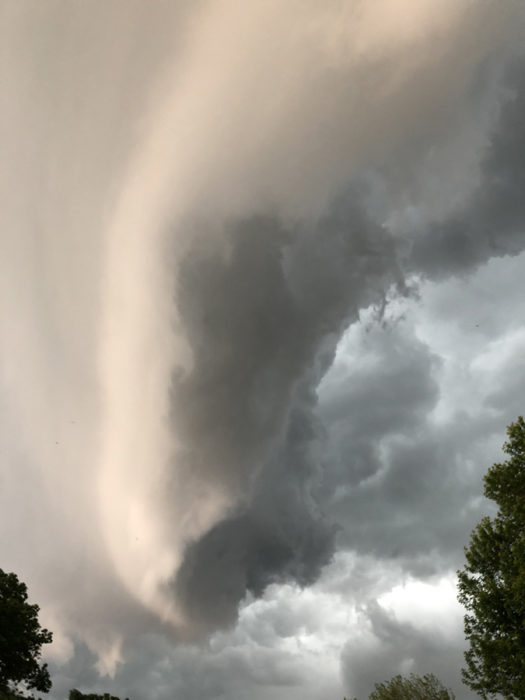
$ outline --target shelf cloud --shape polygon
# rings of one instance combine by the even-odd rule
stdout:
[[[169,698],[171,670],[177,669],[180,698],[203,695],[191,665],[207,670],[207,697],[282,697],[269,686],[304,697],[301,676],[283,641],[315,628],[315,595],[337,636],[337,680],[312,681],[311,700],[328,692],[365,693],[375,681],[373,663],[359,655],[374,648],[391,674],[429,662],[445,644],[382,608],[371,576],[358,574],[367,561],[377,581],[406,576],[434,581],[460,566],[463,540],[486,506],[480,497],[480,454],[496,454],[497,436],[519,407],[523,328],[501,318],[501,308],[523,278],[525,65],[520,55],[525,13],[516,2],[390,0],[258,2],[50,2],[4,5],[3,118],[1,309],[2,448],[0,565],[26,580],[56,638],[50,652],[59,694],[70,683],[96,688],[112,677],[133,697]],[[343,636],[335,610],[337,597],[346,596],[370,629],[369,647]],[[253,675],[257,647],[267,649],[268,687]],[[266,620],[267,641],[259,642],[250,617]],[[478,397],[477,409],[465,407],[460,387]],[[145,660],[166,670],[135,674]],[[494,285],[494,299],[478,301],[484,285]],[[293,590],[304,607],[304,619],[294,613]],[[275,609],[291,631],[280,634]],[[344,561],[354,574],[337,578]],[[238,670],[239,685],[227,685]]]

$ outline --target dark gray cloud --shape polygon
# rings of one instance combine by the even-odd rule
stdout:
[[[438,278],[453,274],[466,273],[493,257],[517,254],[525,248],[525,201],[522,194],[525,189],[525,68],[522,59],[507,70],[500,114],[490,139],[488,150],[481,163],[480,183],[466,203],[444,220],[433,223],[414,243],[409,261],[409,267],[416,272]]]
[[[175,584],[177,594],[197,626],[212,627],[233,622],[237,606],[248,590],[258,596],[270,582],[293,579],[304,585],[313,582],[332,553],[334,529],[321,514],[312,497],[312,488],[319,479],[320,453],[324,432],[316,412],[316,387],[332,361],[338,339],[349,322],[356,319],[359,308],[382,300],[388,286],[400,278],[392,242],[385,231],[364,215],[353,191],[336,203],[330,213],[308,231],[287,230],[274,218],[258,218],[233,225],[227,236],[229,256],[210,253],[209,249],[194,249],[181,265],[177,298],[180,315],[195,357],[191,375],[175,377],[172,402],[174,423],[185,449],[182,459],[187,468],[202,474],[202,478],[238,489],[241,483],[239,512],[218,523],[202,539],[189,545]]]

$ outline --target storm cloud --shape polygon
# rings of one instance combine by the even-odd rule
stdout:
[[[212,623],[233,621],[235,609],[248,590],[259,596],[269,583],[293,578],[304,586],[314,580],[332,553],[334,527],[324,519],[313,497],[312,488],[320,479],[320,459],[323,448],[324,428],[316,412],[316,388],[333,359],[338,340],[344,328],[357,318],[359,308],[375,302],[380,305],[388,287],[400,276],[390,239],[382,228],[368,219],[356,202],[356,195],[351,191],[310,231],[284,230],[276,219],[255,219],[232,226],[227,256],[212,257],[206,249],[192,253],[180,264],[178,300],[181,321],[193,353],[192,373],[173,379],[173,419],[183,450],[176,463],[207,482],[237,493],[236,512],[214,526],[200,541],[189,546],[175,586],[188,609],[205,621],[208,609]]]
[[[444,220],[432,223],[414,243],[409,264],[411,268],[431,277],[465,273],[493,257],[518,254],[524,247],[523,224],[525,217],[525,210],[522,193],[525,183],[525,143],[522,125],[525,114],[525,69],[522,59],[508,68],[502,86],[502,102],[497,122],[490,135],[487,151],[481,161],[478,185],[465,203]]]
[[[490,506],[481,496],[481,476],[499,454],[505,426],[521,411],[524,382],[524,149],[525,67],[522,54],[525,12],[516,2],[375,0],[308,2],[90,3],[53,1],[3,4],[2,137],[6,146],[1,173],[1,385],[2,444],[0,565],[24,578],[56,638],[49,652],[58,697],[74,685],[135,698],[322,699],[334,695],[365,695],[389,673],[434,671],[460,695],[461,612],[454,602],[454,575],[470,530]]]

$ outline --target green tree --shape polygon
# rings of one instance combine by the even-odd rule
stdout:
[[[393,678],[389,681],[379,684],[375,684],[375,690],[369,695],[369,700],[454,700],[455,697],[451,690],[446,689],[438,679],[432,674],[427,674],[423,676],[418,676],[414,674],[410,674],[409,678],[398,675]]]
[[[432,674],[427,674],[423,676],[418,676],[414,674],[410,674],[409,678],[398,675],[393,678],[389,681],[379,684],[375,684],[375,690],[369,695],[369,700],[454,700],[455,697],[452,691],[444,687],[442,683]]]
[[[462,670],[464,682],[485,699],[500,694],[508,700],[522,700],[525,696],[525,423],[522,416],[507,428],[508,440],[502,449],[510,457],[503,463],[493,465],[484,478],[484,492],[486,497],[495,501],[500,508],[494,520],[485,516],[472,533],[469,546],[465,549],[466,563],[463,571],[458,572],[458,598],[467,610],[464,620],[465,634],[471,646],[465,653],[466,668]]]
[[[18,687],[21,683],[25,689],[46,692],[50,691],[51,685],[47,664],[40,664],[41,646],[52,641],[52,633],[41,627],[38,621],[39,605],[27,603],[27,586],[13,573],[6,573],[0,569],[0,690],[4,692],[18,692]]]

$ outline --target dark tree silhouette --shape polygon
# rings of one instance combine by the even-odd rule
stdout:
[[[41,627],[38,620],[39,606],[27,602],[27,586],[13,573],[6,573],[0,569],[0,690],[4,692],[19,692],[19,685],[28,690],[36,690],[44,693],[49,692],[51,685],[47,664],[40,664],[41,646],[52,641],[52,633]]]

